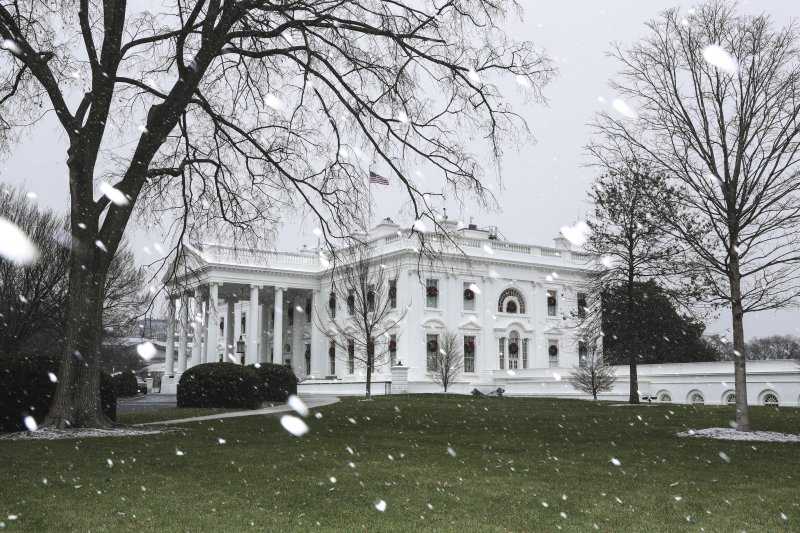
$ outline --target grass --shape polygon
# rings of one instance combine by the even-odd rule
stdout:
[[[0,443],[0,520],[13,513],[17,520],[5,520],[5,530],[180,531],[359,531],[595,531],[775,531],[800,531],[800,443],[755,443],[676,438],[674,433],[687,428],[728,427],[732,409],[671,405],[616,407],[603,403],[561,400],[421,395],[381,397],[369,403],[350,398],[317,410],[323,418],[308,417],[309,433],[297,439],[281,428],[279,415],[227,419],[181,425],[181,431],[154,436]],[[755,428],[796,433],[800,427],[800,409],[753,407],[750,414]],[[384,513],[375,509],[378,500],[387,502]]]

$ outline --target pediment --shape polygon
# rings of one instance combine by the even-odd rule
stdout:
[[[441,320],[437,318],[430,318],[422,323],[422,327],[428,329],[447,329],[446,324]]]
[[[470,319],[465,322],[459,326],[459,329],[466,330],[473,330],[473,331],[482,329],[481,325],[476,322],[475,320],[471,319]]]

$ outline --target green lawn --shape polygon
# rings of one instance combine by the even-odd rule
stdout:
[[[613,407],[608,404],[577,401],[432,395],[383,397],[369,403],[351,398],[317,410],[323,418],[308,417],[309,432],[302,439],[291,436],[279,425],[280,415],[237,418],[181,425],[181,431],[156,436],[0,443],[0,517],[8,531],[244,531],[558,531],[800,531],[800,444],[754,443],[676,438],[675,432],[688,428],[727,427],[734,413],[728,408],[669,406]],[[800,409],[752,408],[752,424],[758,429],[800,432]],[[386,501],[385,511],[376,510],[378,500]]]

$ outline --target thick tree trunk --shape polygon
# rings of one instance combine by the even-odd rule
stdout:
[[[637,365],[635,345],[633,341],[633,337],[635,319],[634,306],[634,283],[633,268],[630,268],[628,273],[627,290],[627,307],[626,312],[627,340],[628,338],[627,346],[629,357],[630,377],[629,404],[639,404],[639,399]],[[633,259],[631,256],[629,264],[633,264]]]
[[[99,389],[100,353],[102,338],[102,315],[105,281],[108,263],[92,242],[80,241],[76,237],[72,246],[65,346],[61,361],[56,392],[44,426],[59,429],[74,427],[88,427],[97,428],[110,427],[114,423],[103,414]]]
[[[369,400],[371,397],[371,379],[373,359],[374,356],[368,353],[367,362],[366,387],[366,391],[365,398]]]
[[[732,318],[733,346],[735,351],[734,359],[735,403],[737,430],[742,431],[751,431],[749,420],[747,397],[746,366],[746,358],[743,327],[743,310],[741,300],[740,276],[738,270],[738,260],[733,260],[731,266],[730,284],[732,300]]]

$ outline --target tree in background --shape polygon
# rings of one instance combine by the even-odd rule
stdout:
[[[774,335],[762,338],[755,338],[745,344],[749,360],[757,360],[800,359],[800,339],[792,335]]]
[[[684,272],[688,263],[686,255],[667,235],[660,220],[654,216],[650,206],[652,197],[664,202],[670,201],[672,191],[663,185],[663,179],[652,171],[651,166],[631,153],[613,162],[598,162],[604,173],[597,177],[589,193],[595,215],[588,222],[590,233],[585,248],[597,258],[598,264],[590,273],[582,290],[596,301],[603,295],[614,294],[614,322],[620,330],[634,332],[638,327],[640,306],[636,299],[637,286],[655,280],[676,287],[669,294],[677,301],[688,302],[696,292],[689,284]],[[628,364],[630,373],[629,403],[639,403],[637,364],[641,362],[641,345],[636,334],[618,336],[614,343],[614,359],[617,364]],[[581,336],[593,343],[601,331],[606,334],[605,301],[602,313],[591,312],[580,318]]]
[[[399,335],[399,324],[405,317],[406,309],[396,309],[397,297],[392,292],[396,286],[387,279],[386,268],[372,257],[370,247],[358,243],[338,253],[338,268],[331,270],[333,289],[328,301],[324,321],[320,312],[316,311],[316,326],[333,344],[332,348],[339,359],[352,366],[351,372],[357,367],[366,370],[366,384],[365,397],[371,400],[371,386],[372,374],[376,367],[389,363],[391,351],[390,335]]]
[[[328,245],[364,226],[370,200],[366,175],[369,164],[388,173],[408,203],[411,216],[436,223],[434,208],[446,191],[458,202],[466,196],[481,206],[493,203],[479,159],[487,159],[497,172],[503,151],[531,137],[524,120],[505,103],[500,84],[514,78],[528,101],[542,101],[541,89],[555,74],[550,61],[529,42],[514,42],[502,30],[505,19],[521,12],[513,0],[471,0],[439,4],[362,0],[301,0],[289,3],[264,1],[167,0],[129,10],[129,2],[70,2],[56,5],[48,0],[0,3],[0,150],[24,138],[25,129],[51,110],[69,146],[64,158],[69,179],[71,248],[66,340],[57,390],[45,425],[53,427],[103,427],[111,424],[99,410],[98,386],[103,290],[110,265],[135,210],[151,213],[148,220],[162,220],[179,244],[189,230],[236,242],[246,239],[251,246],[272,235],[286,211],[310,214]],[[414,179],[414,170],[428,164],[445,186],[431,192]],[[464,142],[478,137],[488,143],[488,159],[464,149]]]
[[[438,349],[433,352],[429,356],[431,364],[431,376],[434,382],[442,386],[445,392],[459,378],[463,371],[463,351],[462,346],[463,340],[458,331],[446,331],[441,336]]]
[[[34,201],[28,198],[21,187],[0,186],[0,217],[12,222],[29,236],[38,250],[38,260],[32,264],[20,265],[0,258],[0,354],[28,353],[37,354],[50,354],[63,347],[66,328],[66,305],[69,270],[70,239],[65,218],[49,210],[40,210]],[[103,342],[108,344],[121,337],[128,336],[135,321],[144,310],[149,298],[145,291],[145,274],[143,269],[135,266],[134,256],[128,245],[124,243],[110,264],[105,286],[102,312]]]
[[[596,120],[597,141],[589,148],[600,161],[613,161],[632,149],[646,159],[676,192],[677,202],[651,202],[651,207],[677,242],[690,249],[702,266],[703,283],[709,288],[712,302],[731,308],[736,400],[736,421],[739,431],[750,431],[747,401],[744,314],[795,306],[800,292],[800,256],[797,227],[800,222],[800,103],[800,60],[798,26],[793,23],[777,30],[768,15],[750,16],[737,14],[735,1],[714,1],[703,3],[686,15],[678,8],[669,9],[647,24],[648,36],[628,47],[616,46],[613,53],[622,67],[610,86],[620,97],[620,114],[601,113]]]
[[[720,354],[703,337],[705,326],[703,322],[692,317],[678,312],[667,293],[652,280],[642,283],[635,283],[631,294],[626,286],[611,287],[602,294],[602,305],[603,357],[609,364],[628,364],[632,354],[638,364],[699,362],[720,360]],[[636,318],[631,325],[628,320],[629,312]]]
[[[612,390],[617,378],[613,367],[607,364],[601,356],[592,349],[582,361],[580,366],[571,370],[570,382],[574,388],[592,396],[595,401],[598,393]]]

